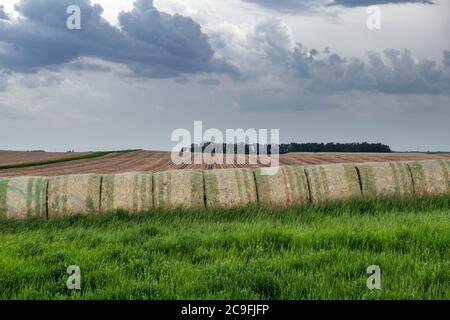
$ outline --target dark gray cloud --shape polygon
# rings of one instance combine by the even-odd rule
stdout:
[[[306,11],[314,7],[322,5],[326,1],[316,0],[242,0],[246,2],[250,2],[267,8],[278,10],[287,11]]]
[[[339,5],[347,7],[357,7],[374,5],[395,4],[415,3],[430,4],[434,4],[434,2],[430,0],[334,0],[332,4],[330,5]]]
[[[201,27],[193,19],[176,14],[172,15],[158,11],[153,5],[153,0],[136,0],[132,12],[122,12],[119,16],[119,27],[114,27],[101,17],[103,10],[100,5],[91,4],[90,0],[21,0],[15,8],[23,18],[12,22],[0,22],[0,44],[3,49],[0,53],[0,68],[20,72],[34,72],[40,68],[56,67],[83,57],[94,58],[127,65],[137,76],[152,77],[171,77],[185,73],[212,72],[238,74],[237,69],[225,62],[214,58],[214,52],[209,43],[208,36],[202,32]],[[81,30],[70,30],[66,29],[67,9],[71,5],[78,5],[81,10]]]
[[[447,67],[448,68],[450,68],[450,51],[444,51],[443,56],[443,65]]]
[[[331,93],[356,90],[376,92],[391,94],[450,94],[450,81],[449,72],[442,69],[436,62],[427,60],[416,61],[408,50],[402,51],[388,49],[381,53],[369,53],[367,61],[362,61],[356,58],[343,57],[327,51],[322,57],[315,49],[310,50],[299,45],[295,51],[293,61],[290,69],[294,76],[302,80],[307,89],[314,92]],[[444,52],[444,64],[449,63],[449,53]]]
[[[412,3],[416,3],[433,4],[434,2],[430,0],[241,0],[243,1],[253,3],[266,8],[288,12],[307,12],[320,7],[327,6],[333,6],[356,7],[374,5],[393,4]]]
[[[308,11],[313,8],[321,6],[331,1],[328,0],[242,0],[242,1],[256,4],[260,6],[276,10],[287,11],[287,12],[292,11]]]
[[[4,6],[2,5],[0,5],[0,20],[8,20],[9,18],[7,14],[6,14],[4,10]]]

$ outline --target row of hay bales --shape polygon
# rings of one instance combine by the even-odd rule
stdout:
[[[332,200],[343,200],[361,197],[397,197],[450,194],[450,161],[436,160],[436,161],[367,163],[363,164],[340,164],[309,166],[283,166],[273,175],[264,175],[265,169],[180,170],[153,173],[143,172],[109,175],[90,174],[53,177],[27,177],[0,179],[0,219],[23,219],[29,217],[48,218],[81,214],[98,214],[120,210],[134,213],[151,210],[155,208],[214,208],[258,206],[263,207],[282,207],[309,204]]]

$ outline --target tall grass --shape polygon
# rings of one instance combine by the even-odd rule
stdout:
[[[338,299],[450,299],[450,197],[401,200],[391,199],[363,201],[337,202],[298,208],[266,210],[252,208],[236,209],[156,211],[137,215],[129,215],[123,212],[98,216],[80,216],[63,219],[0,222],[0,299]],[[79,265],[82,276],[82,291],[73,292],[66,289],[66,270],[69,265]],[[382,289],[371,291],[366,286],[368,265],[379,265],[382,273]]]

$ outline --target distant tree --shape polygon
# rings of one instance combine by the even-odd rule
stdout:
[[[352,152],[356,153],[360,152],[369,153],[388,153],[392,152],[390,146],[380,143],[368,143],[366,142],[358,143],[293,143],[276,145],[246,144],[217,144],[210,142],[205,142],[201,144],[192,144],[190,150],[192,152],[204,152],[205,148],[209,146],[212,149],[222,149],[225,154],[230,151],[235,154],[239,153],[252,154],[261,154],[259,153],[270,154],[278,147],[279,153],[284,154],[294,152],[339,152],[343,153],[348,152]],[[188,148],[183,148],[180,152],[187,152]]]

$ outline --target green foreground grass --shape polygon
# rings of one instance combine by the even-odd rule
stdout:
[[[73,161],[88,159],[92,159],[102,157],[114,153],[126,153],[136,151],[141,151],[137,149],[135,150],[131,150],[109,151],[102,151],[90,152],[84,155],[65,158],[49,160],[45,160],[39,161],[29,162],[10,164],[0,165],[0,170],[25,168],[45,165],[54,164]]]
[[[192,210],[160,211],[133,216],[124,213],[43,221],[0,222],[0,299],[450,299],[450,197],[431,199],[413,199],[409,201],[379,200],[346,203],[333,203],[312,207],[270,210],[245,209],[233,210]],[[66,289],[67,269],[71,264],[81,267],[82,290],[74,292]],[[366,286],[367,277],[366,270],[369,265],[379,265],[381,269],[382,289],[371,291]]]

